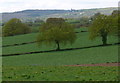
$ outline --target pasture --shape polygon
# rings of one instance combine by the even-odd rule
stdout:
[[[61,49],[74,48],[73,50],[58,51],[52,52],[41,53],[21,55],[10,56],[4,57],[5,56],[2,57],[3,63],[3,80],[5,81],[9,80],[10,81],[20,81],[24,80],[29,81],[74,81],[105,81],[105,80],[109,81],[113,81],[117,80],[118,73],[117,69],[119,68],[117,67],[98,67],[100,66],[93,67],[67,67],[64,65],[71,65],[88,64],[107,63],[119,62],[118,61],[118,45],[92,47],[90,46],[94,46],[101,45],[102,43],[101,38],[97,38],[97,39],[93,41],[89,40],[88,32],[80,32],[87,29],[86,28],[82,28],[80,29],[76,29],[75,31],[80,33],[75,33],[77,34],[77,38],[76,42],[72,45],[68,45],[64,46],[65,45],[60,45]],[[56,49],[56,45],[50,46],[37,46],[37,44],[35,43],[29,43],[31,44],[19,45],[13,46],[3,47],[3,55],[9,54],[22,53],[29,52],[44,51]],[[5,45],[9,45],[25,43],[34,42],[38,33],[33,33],[29,34],[21,35],[10,37],[3,37],[3,46]],[[108,39],[108,44],[111,44],[118,43],[118,38],[114,36],[109,36]],[[83,47],[91,47],[89,48],[80,49]],[[79,48],[77,49],[76,50],[75,48]]]
[[[10,65],[17,66],[22,66],[33,65],[44,66],[55,65],[53,66],[62,65],[68,65],[85,64],[90,64],[95,63],[93,64],[100,63],[105,63],[109,62],[109,63],[113,62],[117,62],[118,60],[118,46],[110,46],[106,47],[102,47],[98,48],[100,47],[85,49],[81,49],[69,51],[64,51],[47,53],[31,54],[23,55],[13,56],[3,57],[3,65],[12,66]]]
[[[72,67],[56,66],[58,67],[54,66],[49,66],[45,67],[37,66],[21,66],[17,67],[11,66],[6,66],[8,67],[3,67],[3,81],[31,81],[118,81],[117,76],[118,78],[118,68],[116,67],[96,67],[98,66],[94,67]]]
[[[43,45],[42,46],[38,46],[37,43],[30,43],[32,44],[18,45],[20,46],[15,45],[17,46],[3,47],[3,54],[13,54],[18,53],[31,52],[40,51],[49,50],[56,49],[56,45],[51,46],[47,46]],[[65,46],[64,45],[60,45],[60,46],[62,49],[71,48],[75,48],[88,47],[92,46],[101,45],[102,43],[101,39],[99,38],[98,38],[94,41],[89,40],[88,34],[90,33],[86,32],[84,33],[80,32],[82,33],[77,33],[77,38],[76,42],[72,45],[69,45],[69,44]],[[11,38],[6,38],[6,39],[5,41],[3,37],[3,42],[7,42],[2,44],[5,45],[17,44],[22,43],[27,43],[36,41],[36,38],[37,34],[33,33],[35,34],[31,33],[33,34],[29,34],[22,36],[18,36],[18,38],[16,38],[16,36],[12,38],[10,37]],[[108,44],[112,44],[118,42],[118,41],[117,37],[111,36],[109,37],[108,38]],[[8,41],[9,39],[11,42],[10,44]]]

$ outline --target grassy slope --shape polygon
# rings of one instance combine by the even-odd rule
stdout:
[[[22,81],[22,80],[31,81],[43,80],[44,81],[93,81],[91,80],[98,81],[103,81],[107,80],[112,81],[117,80],[118,70],[117,72],[117,67],[64,67],[60,65],[65,65],[84,64],[97,63],[116,62],[118,59],[118,46],[110,46],[108,47],[100,47],[85,49],[81,49],[69,51],[56,52],[48,53],[31,54],[25,55],[15,56],[7,57],[3,57],[3,80]],[[34,45],[36,44],[29,44],[27,45],[11,47],[7,47],[3,48],[3,52],[6,54],[7,53],[13,53],[34,51],[41,50],[49,50],[50,48],[53,49],[53,47],[47,48],[49,47],[45,47],[39,48]],[[101,40],[99,38],[94,41],[91,41],[89,40],[87,34],[89,33],[79,33],[78,36],[76,43],[72,46],[69,45],[65,47],[63,45],[62,48],[64,48],[75,47],[73,48],[80,47],[89,46],[101,44]],[[35,40],[35,36],[38,34],[26,34],[28,35],[23,35],[12,37],[8,37],[3,39],[4,41],[4,45],[8,45],[16,43],[30,42]],[[114,37],[109,37],[109,43],[113,43],[117,41],[118,40]]]
[[[35,43],[31,44],[28,44],[19,46],[5,47],[3,49],[3,54],[8,54],[21,53],[34,51],[38,51],[51,50],[56,48],[56,46],[48,46],[50,47],[46,46],[44,46],[40,47],[42,46],[37,46],[37,44]],[[90,46],[103,44],[102,43],[100,38],[98,38],[94,41],[89,40],[88,33],[87,32],[85,33],[77,33],[77,38],[76,42],[72,45],[63,46],[62,44],[61,48],[74,48],[85,47]],[[31,37],[31,36],[32,35],[27,36],[29,35],[24,36],[22,40],[22,37],[20,35],[21,39],[21,40],[27,41],[27,38],[29,42],[30,41],[32,40],[35,41],[33,39],[35,38],[32,38],[33,37],[36,35],[34,33],[33,36]],[[108,43],[113,43],[117,42],[117,38],[112,36],[108,38]],[[31,38],[31,39],[31,40],[29,38],[30,36]]]
[[[35,41],[36,39],[36,37],[38,33],[32,33],[28,34],[20,35],[15,36],[5,37],[3,37],[3,45],[9,45],[22,43]],[[81,28],[75,29],[75,31],[80,32],[83,30],[87,30],[87,28],[83,28],[85,27]],[[35,28],[35,27],[34,26],[34,28]]]
[[[95,63],[99,63],[112,62],[117,61],[118,49],[117,51],[118,47],[116,46],[111,46],[109,47],[101,47],[86,49],[82,49],[70,51],[57,52],[51,53],[34,54],[28,55],[16,56],[8,57],[4,57],[3,60],[3,64],[6,65],[31,65],[35,64],[42,65],[59,65],[76,64],[80,64]],[[32,44],[28,44],[19,46],[5,47],[3,49],[3,54],[10,54],[19,53],[35,51],[40,51],[53,49],[57,48],[55,46],[51,46],[51,47],[46,46],[38,47],[36,43]],[[87,32],[85,33],[77,33],[77,39],[75,43],[71,46],[72,45],[62,46],[60,47],[63,48],[76,48],[90,46],[103,44],[102,43],[100,38],[98,38],[94,41],[89,40],[88,34]],[[10,37],[6,38],[6,40],[4,39],[5,42],[3,43],[8,44],[25,42],[34,41],[37,34],[33,33],[35,34],[19,35],[21,36]],[[108,43],[113,43],[117,42],[117,38],[116,37],[110,36],[108,39]],[[15,60],[16,60],[17,58],[17,62],[12,61]],[[10,42],[7,41],[10,40]],[[79,28],[78,30],[80,30]],[[69,57],[69,61],[68,59]],[[24,41],[21,41],[22,40]],[[21,64],[22,63],[24,64]]]
[[[29,66],[15,67],[11,66],[13,67],[2,67],[4,68],[3,71],[4,72],[3,75],[3,81],[7,80],[14,81],[41,81],[39,80],[44,81],[117,81],[118,72],[117,67],[62,67],[64,66],[56,67],[43,67],[33,66],[35,67]]]
[[[46,66],[53,65],[66,65],[79,64],[83,64],[98,63],[114,62],[117,62],[118,58],[118,46],[111,46],[109,47],[99,47],[95,48],[83,49],[77,50],[67,51],[57,52],[47,53],[33,54],[23,55],[17,56],[3,57],[3,65],[12,65],[16,66],[29,65],[48,65]]]
[[[8,37],[3,37],[3,43],[1,44],[6,45],[19,44],[19,43],[30,42],[35,41],[37,33],[33,33],[29,34],[21,35]]]

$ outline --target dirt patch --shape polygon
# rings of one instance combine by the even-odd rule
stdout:
[[[120,63],[102,63],[100,64],[86,64],[74,65],[64,65],[67,66],[120,66]]]

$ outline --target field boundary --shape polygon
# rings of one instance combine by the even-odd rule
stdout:
[[[18,43],[14,44],[8,45],[4,45],[1,47],[6,47],[17,46],[29,44],[36,43],[38,41],[31,41],[33,42],[28,42],[20,43],[16,44]],[[88,31],[82,31],[80,32],[74,32],[77,33],[86,32]]]
[[[46,51],[40,51],[30,52],[22,53],[10,54],[4,54],[2,55],[3,57],[10,56],[22,55],[29,54],[33,54],[42,53],[53,52],[57,52],[57,50],[50,50]],[[58,51],[66,51],[71,50],[84,49],[90,48],[101,47],[111,46],[116,45],[120,45],[120,43],[116,43],[112,44],[108,44],[104,46],[102,45],[91,46],[85,47],[76,48],[72,48],[62,49]]]
[[[7,45],[2,46],[2,47],[6,47],[17,46],[29,44],[36,43],[38,41],[32,41],[34,42],[29,42],[17,44]]]

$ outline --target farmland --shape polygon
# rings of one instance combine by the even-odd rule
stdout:
[[[82,49],[69,51],[55,52],[47,53],[33,54],[21,55],[17,56],[3,57],[3,65],[8,65],[8,66],[12,65],[16,66],[29,65],[36,65],[40,66],[42,65],[46,66],[53,65],[70,65],[83,64],[98,63],[117,62],[118,60],[118,46],[112,46],[108,47],[101,47],[86,49]],[[88,53],[89,51],[89,55]]]
[[[5,57],[3,56],[3,80],[6,81],[6,80],[10,81],[17,81],[21,80],[32,81],[105,81],[103,80],[112,81],[117,80],[118,72],[118,67],[102,67],[98,66],[94,67],[67,67],[64,65],[71,65],[88,64],[107,63],[119,62],[118,61],[118,45],[116,45],[92,47],[90,46],[94,46],[101,45],[102,43],[101,39],[99,37],[95,40],[93,41],[89,40],[88,32],[80,32],[84,30],[86,31],[88,29],[84,28],[79,28],[81,29],[76,29],[75,31],[80,33],[75,33],[77,34],[77,38],[76,42],[72,45],[66,45],[68,46],[61,45],[62,50],[63,49],[72,48],[77,48],[79,49],[61,51],[49,52],[32,54],[18,55]],[[7,54],[11,54],[28,52],[43,51],[52,50],[56,48],[56,46],[37,46],[37,44],[35,43],[29,43],[31,44],[19,45],[13,46],[3,47],[3,55]],[[10,37],[4,37],[3,40],[3,46],[8,45],[18,44],[31,42],[36,41],[36,36],[37,38],[38,33],[30,33],[32,34],[21,35]],[[109,36],[108,39],[108,44],[111,44],[118,43],[118,38],[114,36]],[[83,47],[90,47],[92,48],[87,48],[81,49]]]
[[[36,33],[32,33],[30,34],[23,35],[15,36],[11,37],[13,36],[10,37],[3,37],[3,41],[2,45],[4,46],[5,45],[9,45],[21,43],[34,41],[36,38],[37,33],[36,35]]]
[[[17,53],[32,52],[39,51],[50,50],[55,49],[56,46],[50,46],[52,47],[46,46],[48,47],[44,46],[37,46],[37,44],[35,43],[31,43],[33,44],[20,45],[20,46],[4,47],[3,50],[3,54],[13,54]],[[70,48],[75,48],[88,47],[93,46],[100,45],[102,42],[100,38],[98,38],[94,41],[89,40],[88,34],[90,33],[87,32],[83,33],[81,32],[79,33],[77,33],[77,38],[76,42],[72,45],[66,45],[68,46],[61,45],[62,50],[63,49]],[[5,38],[5,40],[3,37],[3,45],[19,44],[20,43],[27,43],[36,41],[36,39],[37,33],[33,33],[31,34],[23,35],[12,37]],[[118,43],[116,42],[118,42],[118,38],[113,36],[110,36],[108,39],[108,44]],[[79,29],[78,30],[79,32]],[[10,41],[12,42],[9,42]]]
[[[7,37],[3,37],[3,44],[2,42],[3,46],[5,45],[9,45],[22,43],[35,41],[38,34],[39,33],[32,33],[30,34],[23,35],[15,36]],[[75,28],[75,32],[87,31],[88,29],[84,27],[82,28],[78,29],[80,28],[76,29]],[[37,27],[33,27],[31,28],[35,28]]]
[[[44,81],[104,81],[102,80],[107,81],[118,81],[117,76],[118,78],[118,72],[117,67],[72,67],[56,66],[58,67],[52,66],[44,67],[36,66],[32,67],[34,66],[23,66],[17,67],[11,66],[9,67],[3,67],[4,71],[3,72],[3,81],[9,80],[10,81],[14,81],[12,80],[17,81],[15,80],[20,81],[41,81],[39,80]]]

